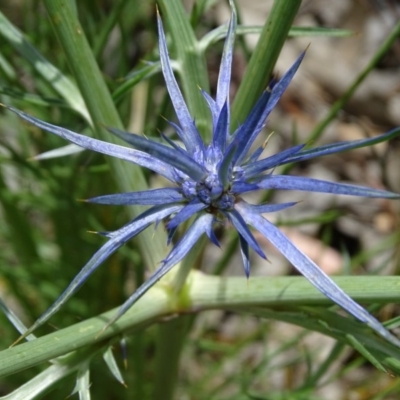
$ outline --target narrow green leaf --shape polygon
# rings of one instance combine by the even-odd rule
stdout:
[[[161,71],[161,64],[158,62],[156,62],[134,71],[127,76],[122,84],[115,89],[112,95],[114,101],[117,102],[130,90],[136,85],[140,82],[144,80],[149,78],[155,74]]]
[[[52,365],[37,375],[32,379],[9,394],[5,396],[0,397],[0,400],[34,400],[42,397],[50,388],[61,380],[75,372],[78,368],[77,364],[70,368],[67,368],[63,365]]]
[[[123,385],[126,386],[126,385],[123,378],[116,361],[111,346],[109,346],[103,350],[103,358],[113,376]]]
[[[347,37],[351,36],[355,33],[349,30],[321,27],[302,27],[292,26],[288,33],[288,37]],[[204,51],[218,41],[225,38],[227,33],[227,26],[223,25],[205,35],[199,42],[200,48]],[[236,36],[243,36],[249,34],[261,34],[263,30],[263,26],[238,25],[236,31]]]
[[[356,349],[360,354],[364,356],[364,358],[370,362],[379,370],[385,373],[387,373],[387,371],[374,355],[353,335],[349,334],[345,334],[347,339],[354,349]]]
[[[65,100],[69,104],[71,108],[84,117],[89,124],[91,120],[84,101],[79,91],[73,83],[59,70],[54,66],[42,55],[39,52],[28,40],[24,38],[23,34],[0,12],[0,35],[10,43],[36,70]]]
[[[348,37],[354,35],[354,31],[343,29],[330,28],[322,27],[306,27],[294,26],[290,28],[288,36],[291,37],[303,37],[307,36],[314,37]]]
[[[56,149],[45,152],[32,157],[32,159],[37,160],[42,160],[56,158],[68,156],[79,153],[85,151],[82,148],[74,144],[70,144],[65,146],[57,148]]]
[[[316,331],[341,341],[347,342],[351,346],[356,345],[356,350],[361,350],[367,356],[369,361],[374,360],[374,366],[380,365],[378,369],[385,371],[384,365],[391,366],[393,360],[400,361],[400,349],[392,345],[382,341],[369,333],[361,326],[356,322],[327,310],[323,310],[315,308],[307,308],[312,312],[316,311],[320,319],[314,318],[312,314],[294,311],[274,311],[258,307],[254,307],[243,312],[270,319],[277,320],[297,325],[306,329]],[[354,336],[350,340],[349,336]]]
[[[78,370],[76,382],[76,384],[71,394],[72,395],[73,395],[77,393],[79,394],[79,399],[82,400],[89,400],[91,399],[90,392],[90,376],[89,361],[82,363]]]
[[[0,53],[0,70],[6,77],[9,81],[15,81],[17,78],[17,74],[14,68],[13,67],[5,57]]]
[[[61,99],[55,98],[47,98],[42,96],[29,93],[14,89],[13,88],[3,87],[0,86],[0,93],[19,100],[29,104],[33,104],[47,107],[52,106],[70,108],[70,105],[65,101]]]

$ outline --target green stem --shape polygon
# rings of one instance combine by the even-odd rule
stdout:
[[[210,114],[203,97],[198,86],[209,92],[208,73],[204,54],[199,46],[188,17],[185,11],[181,0],[160,0],[159,3],[162,13],[163,20],[167,22],[168,28],[167,32],[171,34],[177,60],[179,64],[180,79],[188,107],[205,142],[210,142],[212,134]],[[158,350],[156,362],[156,387],[154,395],[154,399],[172,399],[176,382],[180,352],[183,344],[187,328],[186,317],[159,327],[157,346]],[[174,286],[178,292],[183,285],[193,263],[187,259],[182,262]]]
[[[179,363],[180,356],[191,320],[191,316],[181,316],[159,326],[157,345],[157,350],[154,391],[153,396],[153,400],[168,400],[173,399],[176,385],[178,379]]]
[[[122,317],[109,328],[103,332],[104,325],[116,314],[118,308],[112,310],[93,318],[28,342],[2,351],[0,358],[2,362],[0,364],[0,376],[5,376],[26,369],[30,367],[80,349],[86,346],[102,342],[110,338],[120,340],[121,334],[135,330],[142,329],[166,315],[170,315],[172,307],[168,303],[168,298],[165,290],[152,289],[150,296],[138,301],[137,306],[133,307]]]
[[[88,42],[70,1],[62,0],[43,0],[56,34],[62,46],[69,64],[93,121],[95,128],[95,134],[101,139],[111,142],[118,142],[104,127],[111,126],[119,129],[123,129],[122,123]],[[118,159],[107,158],[116,183],[121,191],[144,190],[148,188],[140,167],[130,165]],[[159,262],[165,255],[166,236],[161,228],[154,231],[145,231],[137,237],[137,241],[147,265],[151,270],[155,269]],[[137,216],[142,209],[131,206],[128,210],[131,218]]]
[[[155,386],[154,399],[170,400],[174,398],[175,386],[178,379],[179,365],[180,355],[185,341],[186,335],[193,320],[192,316],[185,316],[160,325],[158,330],[156,368],[155,373]],[[188,285],[185,284],[191,271],[196,265],[197,260],[202,253],[208,241],[207,237],[204,235],[195,245],[189,253],[176,268],[178,269],[171,283],[172,292],[171,296],[181,302],[186,302],[186,298]]]
[[[258,306],[288,310],[307,305],[329,306],[333,303],[302,277],[259,277],[247,280],[243,277],[218,277],[208,276],[194,270],[189,278],[187,290],[183,290],[177,300],[171,301],[170,289],[166,290],[165,282],[162,281],[154,287],[133,307],[114,324],[100,335],[99,333],[110,318],[114,316],[118,309],[114,310],[34,340],[0,352],[0,377],[17,372],[91,344],[113,337],[119,338],[121,334],[142,328],[165,317],[211,309],[234,308],[245,310],[249,307]],[[399,301],[400,277],[378,277],[374,276],[354,277],[342,276],[332,278],[344,291],[356,301],[367,304],[374,303],[384,304]]]
[[[172,285],[174,293],[178,294],[181,290],[186,282],[187,278],[191,271],[196,265],[199,258],[205,249],[205,248],[208,243],[208,239],[204,234],[190,251],[188,255],[184,258],[180,264]]]
[[[232,109],[232,116],[231,121],[236,124],[242,123],[250,112],[253,106],[258,98],[269,83],[274,66],[289,32],[293,21],[301,4],[301,0],[286,0],[288,1],[275,0],[272,8],[261,34],[256,47],[248,65],[235,99]]]
[[[4,397],[0,397],[1,400],[32,400],[40,398],[60,381],[77,372],[81,366],[102,351],[103,347],[99,345],[93,345],[73,353],[61,359],[37,375],[35,377]]]
[[[228,235],[228,241],[224,252],[218,261],[215,265],[213,271],[213,275],[220,275],[224,272],[235,253],[238,248],[239,242],[239,236],[236,234],[232,235]]]
[[[146,368],[145,369],[146,361],[146,355],[145,353],[147,348],[145,338],[145,332],[139,330],[134,336],[132,342],[130,346],[129,353],[133,353],[131,357],[133,366],[132,382],[132,397],[134,398],[141,399],[145,398]]]
[[[212,135],[211,128],[211,117],[205,101],[198,87],[200,87],[209,93],[209,85],[207,67],[204,55],[199,46],[188,17],[185,11],[181,0],[160,0],[158,3],[162,11],[162,19],[168,23],[168,30],[171,34],[175,48],[176,58],[180,67],[180,76],[183,90],[188,107],[204,140],[209,143]]]

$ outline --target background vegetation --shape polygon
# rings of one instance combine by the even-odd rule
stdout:
[[[5,399],[64,399],[75,390],[80,399],[170,399],[398,399],[400,364],[400,350],[385,342],[336,308],[301,277],[294,276],[292,268],[264,242],[272,264],[255,259],[252,277],[247,284],[237,258],[237,241],[229,228],[220,233],[223,250],[204,245],[186,262],[208,273],[193,272],[179,296],[161,283],[104,335],[98,336],[106,318],[97,316],[118,306],[146,277],[146,271],[155,268],[166,252],[164,228],[149,229],[112,256],[49,323],[35,332],[39,339],[7,349],[19,335],[5,314],[12,310],[28,327],[53,302],[104,240],[88,231],[114,230],[127,222],[139,210],[86,204],[76,199],[164,184],[146,171],[90,152],[79,152],[59,139],[22,122],[13,114],[0,110],[0,292],[5,312],[0,317],[0,395]],[[131,0],[105,1],[7,0],[0,5],[0,100],[49,122],[110,141],[105,124],[156,137],[169,128],[163,117],[175,120],[158,63],[155,2]],[[272,118],[264,137],[274,130],[271,150],[284,148],[298,141],[330,142],[376,134],[399,124],[397,106],[400,25],[387,16],[397,15],[391,2],[342,1],[349,6],[345,20],[322,11],[328,1],[292,1],[259,2],[265,7],[260,25],[251,30],[261,32],[260,44],[255,50],[242,28],[238,33],[232,84],[233,121],[242,121],[275,70],[283,71],[311,41],[308,58]],[[301,249],[317,261],[327,272],[346,276],[335,278],[339,285],[394,330],[398,326],[399,266],[398,202],[297,196],[295,200],[304,200],[294,214],[282,214],[276,221]],[[197,1],[165,0],[158,3],[169,36],[171,53],[184,71],[179,76],[187,101],[204,136],[208,136],[209,115],[197,85],[213,94],[222,46],[216,29],[230,18],[227,1]],[[290,173],[305,173],[400,191],[397,141],[389,145],[299,165]],[[328,53],[343,66],[343,73],[332,74]],[[371,49],[360,56],[345,50],[364,46]],[[369,35],[374,17],[381,22],[376,35]],[[238,2],[239,21],[246,17],[247,6]],[[227,291],[223,301],[217,296],[222,283]],[[283,195],[278,193],[269,197],[281,201]]]

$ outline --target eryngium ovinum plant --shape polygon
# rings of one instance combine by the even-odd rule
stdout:
[[[296,202],[276,204],[251,204],[243,199],[242,195],[249,192],[275,190],[294,190],[376,198],[399,199],[399,195],[391,192],[347,184],[336,183],[299,176],[278,175],[274,173],[276,168],[283,165],[370,145],[390,139],[399,134],[398,129],[370,139],[336,143],[310,149],[297,145],[264,158],[264,146],[251,150],[256,138],[260,135],[270,114],[293,78],[305,55],[301,54],[288,71],[279,79],[273,79],[256,103],[244,122],[232,134],[230,130],[230,114],[229,93],[236,20],[236,15],[233,11],[223,51],[215,99],[202,90],[204,100],[208,105],[212,118],[212,138],[210,143],[204,143],[186,104],[174,75],[168,53],[162,22],[158,15],[159,51],[163,75],[179,123],[170,122],[179,140],[175,141],[162,134],[163,143],[153,141],[139,135],[109,128],[110,132],[130,145],[126,147],[88,137],[40,120],[12,107],[7,108],[35,126],[61,137],[83,148],[119,158],[146,168],[168,179],[172,183],[169,187],[95,197],[88,200],[93,203],[113,205],[143,205],[151,207],[117,231],[99,233],[108,239],[80,271],[57,300],[21,337],[25,337],[51,317],[83,284],[96,269],[122,245],[151,225],[164,220],[170,244],[178,228],[185,222],[190,221],[189,226],[151,277],[130,296],[107,326],[117,320],[144,294],[187,255],[202,235],[206,234],[215,245],[220,246],[213,229],[227,222],[235,228],[239,237],[240,248],[245,276],[249,277],[250,271],[249,252],[254,250],[261,258],[267,258],[250,229],[256,229],[283,254],[301,274],[330,299],[392,343],[400,346],[400,341],[384,328],[379,321],[353,300],[330,279],[318,266],[297,248],[281,231],[268,220],[268,213],[279,211],[295,206]]]

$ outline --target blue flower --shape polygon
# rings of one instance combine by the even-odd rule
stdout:
[[[218,246],[218,241],[213,231],[214,224],[227,219],[238,231],[244,270],[247,277],[250,273],[249,249],[266,258],[248,226],[255,228],[286,257],[300,273],[325,295],[382,336],[394,343],[400,343],[372,316],[345,293],[313,262],[290,242],[286,236],[262,214],[293,207],[296,203],[250,205],[241,195],[248,192],[280,189],[396,199],[400,196],[390,192],[346,184],[335,183],[299,176],[275,175],[273,169],[282,165],[370,145],[393,138],[400,133],[400,128],[375,138],[350,142],[341,142],[307,150],[304,145],[299,145],[262,159],[263,145],[250,154],[250,148],[264,127],[267,119],[294,76],[303,58],[304,52],[280,80],[273,80],[261,96],[245,121],[234,133],[230,134],[230,115],[229,92],[236,17],[233,12],[224,46],[215,99],[202,92],[212,114],[212,142],[204,143],[184,100],[172,70],[161,20],[158,15],[159,47],[163,75],[179,124],[170,123],[183,145],[181,146],[163,135],[166,145],[137,135],[110,128],[110,132],[122,139],[133,147],[125,147],[94,139],[39,120],[13,108],[7,107],[27,121],[41,128],[84,148],[123,159],[149,169],[163,176],[173,183],[173,187],[126,193],[100,196],[87,200],[94,203],[117,205],[147,205],[152,206],[119,230],[101,233],[109,239],[86,264],[55,303],[40,317],[24,336],[46,321],[72,296],[101,263],[126,242],[154,223],[167,218],[168,242],[182,223],[192,218],[192,223],[156,271],[122,306],[113,321],[120,317],[152,286],[184,257],[204,233]]]

